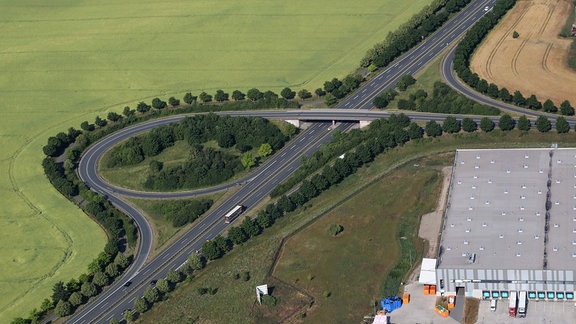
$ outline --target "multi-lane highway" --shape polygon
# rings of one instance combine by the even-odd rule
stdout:
[[[190,253],[199,249],[204,241],[212,238],[224,231],[227,225],[222,220],[222,216],[235,205],[240,203],[249,207],[254,205],[267,195],[274,187],[297,169],[302,155],[309,155],[330,139],[333,129],[345,130],[350,127],[350,123],[342,123],[334,127],[329,123],[314,124],[276,154],[264,165],[248,178],[243,180],[231,198],[202,219],[196,222],[195,226],[145,265],[151,248],[152,237],[149,225],[139,212],[122,199],[122,195],[137,197],[157,196],[157,193],[139,193],[114,187],[101,179],[96,172],[97,161],[104,151],[119,141],[156,126],[177,120],[181,115],[166,119],[155,120],[119,131],[98,142],[83,155],[79,168],[80,176],[93,190],[107,195],[110,201],[120,208],[135,220],[140,232],[139,250],[133,265],[121,280],[110,287],[94,301],[88,304],[68,321],[72,323],[107,322],[113,317],[120,319],[123,310],[132,308],[134,299],[142,295],[144,290],[152,279],[164,277],[169,269],[176,268],[183,264]],[[340,104],[339,108],[371,108],[373,98],[385,89],[393,88],[402,75],[415,73],[436,57],[458,38],[486,12],[482,9],[493,0],[475,0],[444,26],[414,49],[401,57],[364,85]],[[415,118],[430,119],[442,119],[445,117],[419,113]],[[178,197],[188,197],[196,194],[188,192],[172,194]],[[134,283],[129,287],[122,286],[128,279]],[[337,119],[335,115],[325,115],[328,120]]]

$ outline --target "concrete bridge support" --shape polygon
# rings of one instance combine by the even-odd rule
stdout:
[[[369,124],[370,126],[371,121],[369,120],[360,120],[360,128],[363,128],[368,126]]]
[[[287,120],[285,121],[293,125],[298,128],[301,128],[301,124],[300,120]]]

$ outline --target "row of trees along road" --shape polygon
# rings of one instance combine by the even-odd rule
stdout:
[[[512,93],[505,87],[499,88],[497,85],[479,77],[477,73],[473,73],[470,69],[470,59],[476,48],[496,25],[508,10],[515,6],[516,0],[498,0],[491,11],[487,13],[470,29],[462,40],[457,46],[454,59],[454,69],[460,78],[470,86],[479,92],[495,99],[499,99],[507,103],[511,103],[517,106],[546,112],[555,113],[559,112],[563,115],[570,116],[574,115],[575,111],[568,100],[563,101],[558,108],[549,98],[542,104],[534,94],[527,97],[517,90]]]

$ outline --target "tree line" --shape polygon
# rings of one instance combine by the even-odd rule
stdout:
[[[466,34],[456,48],[454,59],[454,69],[459,77],[466,83],[477,91],[490,97],[496,99],[522,107],[552,113],[559,113],[563,115],[570,116],[574,115],[575,111],[568,100],[563,101],[558,108],[549,98],[543,103],[533,94],[527,97],[517,90],[512,93],[505,87],[499,88],[495,83],[488,83],[486,79],[481,79],[477,73],[473,73],[470,69],[470,59],[476,48],[500,20],[515,4],[517,0],[497,0],[492,10],[484,15]]]
[[[468,4],[471,0],[435,0],[420,12],[412,17],[409,21],[401,26],[394,32],[388,34],[385,41],[377,44],[366,53],[360,64],[363,67],[368,67],[372,65],[378,68],[385,67],[396,58],[416,45],[426,37],[438,29],[450,16],[450,14],[457,12]]]

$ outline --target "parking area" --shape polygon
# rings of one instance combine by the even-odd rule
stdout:
[[[495,312],[490,311],[490,300],[482,300],[480,304],[477,323],[482,324],[527,323],[546,324],[561,323],[576,323],[576,304],[572,301],[568,302],[540,301],[529,301],[527,308],[527,314],[526,318],[511,318],[508,314],[508,300],[498,300],[497,308]]]
[[[435,312],[434,308],[436,300],[436,296],[432,295],[423,295],[423,284],[413,283],[405,286],[405,293],[409,293],[411,296],[410,303],[401,306],[401,308],[394,311],[390,314],[390,323],[397,324],[429,324],[433,323],[454,324],[458,322],[451,318],[444,318]]]

